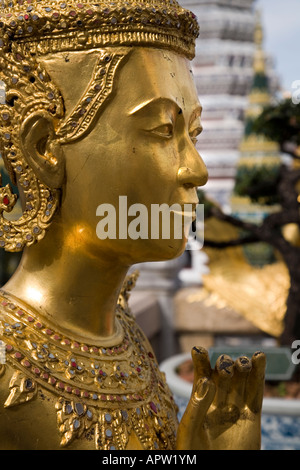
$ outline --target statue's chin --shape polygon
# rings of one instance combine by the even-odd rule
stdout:
[[[149,262],[153,262],[166,261],[174,259],[182,255],[186,248],[186,240],[160,240],[151,250],[149,243],[149,248],[136,260],[134,264],[136,263]]]

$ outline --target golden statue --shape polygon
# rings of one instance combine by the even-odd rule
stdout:
[[[16,272],[0,292],[1,345],[5,347],[5,359],[0,366],[0,445],[1,449],[186,449],[258,449],[260,445],[260,421],[265,360],[263,353],[256,353],[252,359],[241,358],[234,363],[229,357],[221,356],[215,369],[211,369],[207,351],[194,347],[195,385],[187,410],[178,427],[176,406],[148,342],[130,312],[127,301],[136,276],[127,276],[129,267],[138,262],[172,259],[185,250],[186,237],[131,238],[123,236],[102,238],[97,233],[97,209],[101,203],[118,207],[119,196],[126,196],[128,205],[141,204],[149,209],[152,204],[197,204],[196,187],[205,184],[208,173],[193,144],[201,130],[201,111],[189,64],[193,56],[198,29],[196,18],[172,0],[88,4],[40,0],[8,0],[1,10],[1,78],[5,86],[5,103],[1,107],[1,153],[12,182],[18,185],[23,212],[20,218],[3,215],[13,209],[17,200],[8,185],[0,189],[0,246],[9,251],[23,251],[21,262]]]

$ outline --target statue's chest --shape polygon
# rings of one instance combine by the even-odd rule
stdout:
[[[5,349],[6,361],[13,370],[5,403],[6,414],[18,405],[43,400],[49,414],[53,412],[49,409],[50,403],[56,418],[56,431],[59,435],[60,446],[65,447],[79,439],[91,443],[91,447],[104,450],[127,449],[134,435],[142,449],[174,449],[177,422],[176,415],[176,408],[163,376],[160,372],[149,344],[131,316],[120,310],[118,316],[118,320],[125,334],[121,343],[111,348],[97,346],[76,342],[43,324],[23,309],[4,298],[0,298],[2,309],[1,319],[2,332],[1,339]]]

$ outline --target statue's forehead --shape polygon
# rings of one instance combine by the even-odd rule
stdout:
[[[197,93],[192,74],[190,62],[186,58],[171,51],[159,49],[143,48],[136,48],[121,72],[118,92],[123,95],[124,102],[127,102],[132,111],[144,106],[144,104],[154,102],[159,103],[163,103],[163,99],[174,101],[179,107],[184,109],[187,107],[191,108],[199,106]]]

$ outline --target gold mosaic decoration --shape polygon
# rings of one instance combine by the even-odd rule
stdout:
[[[110,94],[113,87],[113,80],[117,67],[128,53],[113,53],[110,49],[102,51],[95,67],[93,75],[86,92],[69,117],[61,123],[57,131],[57,138],[60,143],[70,142],[79,138],[88,130],[98,111]]]
[[[82,50],[106,46],[145,45],[152,45],[174,49],[192,58],[194,54],[195,40],[199,33],[198,23],[194,14],[180,7],[175,0],[162,0],[130,2],[117,1],[111,2],[100,1],[96,3],[82,2],[15,0],[3,1],[4,10],[0,17],[2,32],[2,40],[0,46],[5,47],[8,41],[16,41],[21,49],[30,49],[32,53],[44,54],[50,52],[69,50]]]
[[[76,341],[49,326],[37,318],[34,313],[22,307],[5,293],[1,291],[0,306],[2,315],[0,339],[6,344],[6,362],[12,365],[15,371],[10,382],[10,391],[4,406],[8,408],[39,398],[38,391],[46,391],[56,396],[57,427],[61,438],[60,444],[63,448],[75,439],[94,439],[95,449],[108,450],[122,450],[126,448],[130,434],[135,433],[144,449],[167,449],[174,448],[177,425],[177,408],[165,381],[164,375],[160,372],[152,350],[147,340],[137,325],[129,310],[126,298],[132,285],[132,278],[129,278],[118,303],[116,318],[124,330],[124,336],[121,343],[113,347],[102,347]]]

